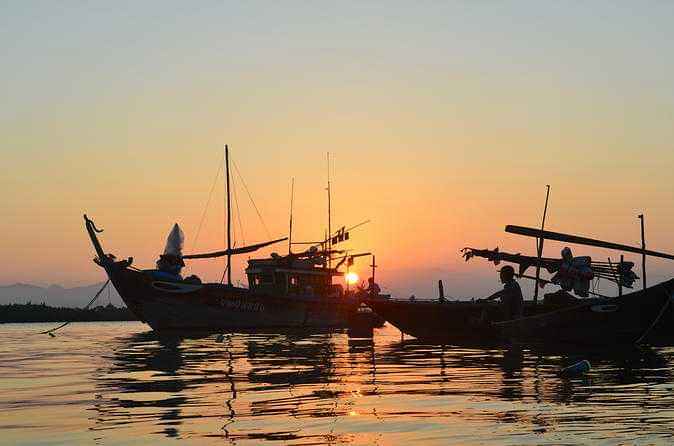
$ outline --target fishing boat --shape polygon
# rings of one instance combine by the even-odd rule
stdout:
[[[550,284],[562,286],[563,290],[546,295],[542,301],[534,300],[525,301],[522,316],[511,320],[505,317],[499,304],[482,299],[470,301],[447,301],[440,290],[440,299],[432,301],[384,299],[377,296],[368,299],[367,303],[374,311],[403,332],[423,340],[440,341],[445,343],[514,341],[572,344],[607,344],[657,342],[667,339],[674,339],[674,314],[672,302],[674,298],[674,279],[630,293],[623,293],[623,288],[630,288],[638,277],[631,270],[633,264],[622,259],[618,262],[593,262],[587,257],[576,263],[573,258],[552,259],[539,256],[504,253],[497,250],[479,250],[466,247],[463,251],[464,258],[483,257],[497,264],[504,262],[519,265],[519,277],[534,279],[539,286]],[[506,232],[537,238],[625,251],[650,256],[674,260],[672,255],[630,246],[567,234],[517,226],[506,226]],[[596,277],[602,277],[618,284],[618,295],[611,297],[589,291],[587,282]],[[556,275],[550,280],[541,279],[523,274],[531,266],[546,269]],[[645,276],[645,261],[642,275]]]
[[[169,236],[166,249],[155,269],[138,269],[133,266],[133,258],[119,260],[113,255],[105,252],[97,235],[102,232],[91,219],[84,215],[85,226],[96,253],[94,262],[104,269],[110,281],[130,310],[141,320],[157,331],[187,330],[192,331],[224,331],[242,329],[261,329],[302,327],[317,328],[346,327],[352,317],[357,316],[362,294],[333,282],[333,278],[346,276],[339,267],[352,265],[355,259],[371,253],[352,254],[333,248],[333,239],[337,242],[348,239],[348,230],[343,228],[299,253],[291,252],[290,245],[287,255],[272,254],[269,258],[249,259],[246,271],[248,287],[234,286],[232,282],[231,256],[252,252],[289,239],[285,237],[248,246],[231,247],[231,225],[229,151],[225,145],[225,156],[227,196],[227,248],[219,251],[184,255],[181,254],[182,236],[177,225]],[[203,283],[194,276],[183,279],[179,272],[185,260],[205,259],[227,257],[226,283]]]

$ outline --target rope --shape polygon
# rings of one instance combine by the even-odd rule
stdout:
[[[87,305],[82,310],[87,310],[95,301],[101,294],[110,282],[110,279],[108,279]],[[74,321],[68,321],[57,327],[43,332],[39,332],[38,334],[48,334],[54,338],[53,332],[54,332],[68,325]]]
[[[226,265],[223,271],[222,278],[221,276],[220,284],[223,284],[224,282],[225,276],[230,265]]]
[[[235,161],[232,158],[232,162],[234,166],[235,170],[239,177],[244,188],[247,193],[250,200],[267,234],[268,238],[271,238],[270,232],[267,227],[261,214],[253,199],[251,194],[241,174]]]
[[[234,198],[235,206],[231,210],[233,224],[230,222],[232,225],[232,234],[231,245],[233,248],[237,246],[237,228],[235,219],[237,214],[236,210],[238,206],[236,202],[236,184],[233,177],[231,180],[231,191]]]
[[[669,306],[671,302],[672,298],[668,295],[667,298],[661,309],[659,313],[652,323],[640,337],[635,342],[635,344],[640,344],[648,335],[657,324],[660,320]],[[667,296],[667,290],[665,287],[665,293]]]
[[[245,240],[245,236],[242,223],[240,210],[239,209],[238,196],[236,191],[236,187],[233,187],[233,193],[236,210],[236,213],[239,226],[239,230],[241,238],[241,242],[244,247],[246,243]]]
[[[192,248],[192,251],[194,251],[196,247],[197,241],[200,234],[211,199],[218,179],[223,166],[224,161],[220,163],[211,187],[208,198],[197,229]]]

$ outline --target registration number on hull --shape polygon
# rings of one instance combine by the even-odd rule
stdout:
[[[227,309],[236,311],[249,312],[264,312],[264,305],[259,302],[252,302],[241,299],[232,299],[220,298],[220,306]]]

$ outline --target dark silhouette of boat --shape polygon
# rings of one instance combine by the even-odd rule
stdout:
[[[97,229],[93,221],[85,215],[85,226],[96,252],[95,262],[104,269],[126,305],[139,319],[158,331],[179,330],[226,331],[236,330],[302,327],[317,328],[347,328],[351,319],[363,319],[358,311],[363,293],[343,289],[342,284],[333,284],[333,277],[344,277],[339,266],[353,264],[353,258],[370,254],[351,254],[333,248],[333,240],[342,241],[348,238],[348,232],[343,227],[334,234],[328,232],[326,239],[313,245],[301,253],[292,253],[290,249],[287,255],[272,254],[269,258],[249,260],[246,271],[249,288],[234,286],[231,279],[231,256],[253,252],[259,249],[288,239],[284,238],[237,248],[231,246],[231,223],[228,150],[225,146],[225,160],[227,175],[227,249],[209,253],[185,255],[180,254],[162,255],[157,269],[142,270],[132,266],[133,258],[119,261],[114,255],[105,253],[97,236],[102,230]],[[180,265],[184,266],[183,259],[197,259],[227,257],[227,283],[203,283],[195,276],[184,279],[179,275]],[[168,264],[168,270],[160,268],[162,263]],[[333,268],[332,260],[340,259]]]
[[[488,302],[412,301],[374,298],[368,299],[367,303],[378,314],[405,333],[421,339],[450,342],[504,340],[512,339],[526,341],[592,344],[635,343],[650,328],[674,292],[674,279],[644,290],[609,299],[589,298],[563,304],[535,304],[531,301],[525,302],[523,319],[503,320],[499,304]],[[665,322],[671,325],[671,319]]]
[[[332,285],[332,276],[342,275],[332,268],[324,267],[309,268],[306,264],[307,259],[299,256],[288,256],[263,262],[251,260],[248,270],[250,289],[220,283],[195,283],[158,277],[153,270],[143,270],[132,267],[132,259],[119,261],[103,251],[97,237],[95,224],[85,216],[87,229],[97,252],[95,262],[104,268],[110,280],[129,309],[141,320],[156,330],[192,330],[219,331],[250,328],[295,327],[345,327],[351,314],[355,313],[360,303],[355,293],[340,293],[340,286]],[[261,277],[267,274],[273,275],[275,282],[267,283]],[[308,292],[301,287],[308,282],[314,285],[314,291]]]
[[[436,301],[384,299],[378,296],[367,299],[367,303],[374,311],[403,332],[421,339],[451,343],[513,340],[530,342],[579,344],[660,343],[674,338],[674,314],[672,302],[674,298],[674,279],[624,295],[623,286],[630,287],[636,276],[631,271],[632,264],[621,260],[618,264],[600,265],[597,269],[619,285],[619,295],[614,297],[599,296],[579,299],[563,291],[547,294],[543,302],[525,301],[522,317],[507,319],[498,304],[481,299],[476,301],[447,301],[442,297]],[[672,255],[582,237],[528,228],[508,226],[506,231],[529,236],[621,250],[672,259]],[[520,264],[520,277],[534,278],[523,274],[529,266],[545,267],[552,271],[564,271],[563,261],[532,257],[486,250],[468,250],[467,258],[474,256],[484,257],[497,263],[501,261]],[[552,283],[538,278],[538,283]]]

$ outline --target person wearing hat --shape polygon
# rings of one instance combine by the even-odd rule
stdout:
[[[379,285],[375,282],[373,277],[369,277],[371,278],[368,278],[368,286],[367,286],[366,290],[370,295],[374,296],[378,296],[381,292]]]
[[[521,318],[523,314],[523,307],[524,303],[521,289],[515,278],[514,267],[507,265],[499,270],[501,282],[504,284],[504,288],[488,297],[487,300],[491,300],[500,299],[504,314],[506,320]]]

